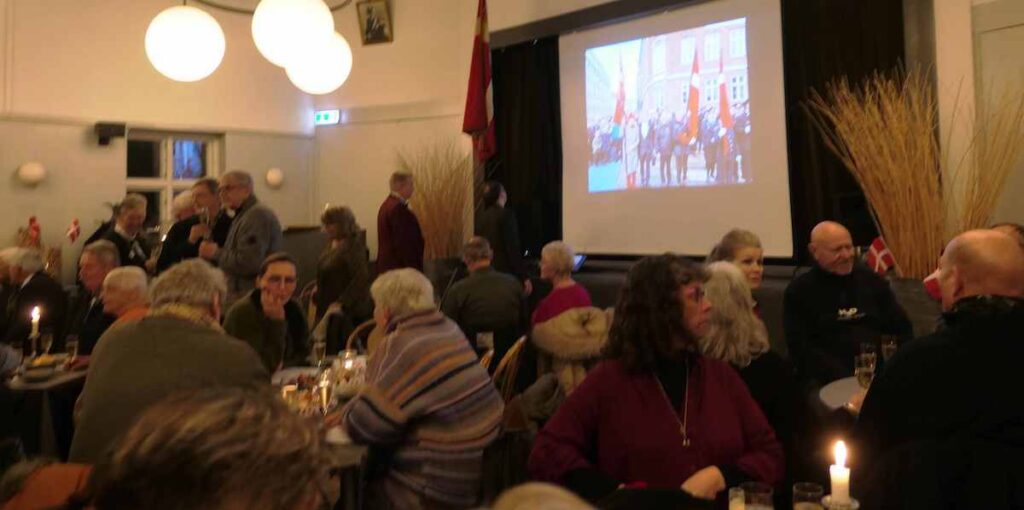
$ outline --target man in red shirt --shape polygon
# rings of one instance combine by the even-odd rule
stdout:
[[[380,207],[377,220],[378,232],[378,248],[376,265],[378,274],[382,274],[388,271],[407,267],[423,271],[424,240],[419,223],[415,215],[408,207],[408,200],[412,197],[414,190],[413,176],[407,173],[397,172],[390,177],[390,194]]]

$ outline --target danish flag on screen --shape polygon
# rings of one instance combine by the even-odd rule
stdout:
[[[877,237],[872,242],[868,251],[866,260],[868,267],[879,274],[884,274],[891,268],[895,266],[895,260],[893,255],[887,246],[882,237]]]

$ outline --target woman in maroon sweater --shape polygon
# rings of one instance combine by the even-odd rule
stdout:
[[[695,497],[712,500],[722,490],[750,479],[776,485],[784,477],[783,451],[770,425],[738,375],[728,364],[698,355],[696,340],[707,329],[710,306],[703,295],[702,284],[708,276],[700,266],[678,256],[667,254],[643,259],[631,269],[616,308],[607,349],[608,359],[597,366],[538,434],[529,461],[529,471],[535,479],[563,484],[593,502],[604,498],[619,487],[641,484],[651,488],[678,488]]]

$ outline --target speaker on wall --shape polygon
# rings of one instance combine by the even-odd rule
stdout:
[[[104,146],[109,145],[111,138],[120,137],[124,137],[126,133],[126,123],[101,122],[97,122],[94,127],[94,131],[97,137],[98,137],[99,145]]]

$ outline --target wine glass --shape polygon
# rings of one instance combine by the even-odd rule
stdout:
[[[70,334],[66,337],[65,344],[65,349],[68,358],[67,361],[69,364],[75,360],[77,356],[78,350],[79,340],[79,336],[75,334]]]
[[[39,339],[40,343],[40,347],[43,351],[43,355],[48,355],[52,347],[53,341],[53,333],[45,332],[40,335]]]
[[[882,356],[884,361],[888,362],[896,352],[898,348],[898,336],[894,335],[883,335],[881,338]]]
[[[855,357],[855,375],[859,385],[862,389],[867,390],[870,386],[875,373],[876,360],[873,354],[862,354]]]
[[[322,367],[326,357],[326,341],[316,341],[313,345],[313,354],[316,361],[316,365],[318,369]]]
[[[793,485],[793,510],[823,510],[821,502],[824,492],[823,488],[820,484],[802,482]]]
[[[877,365],[877,351],[876,347],[874,343],[861,343],[860,350],[860,355],[865,358],[866,362],[870,363],[873,371],[875,366]]]

